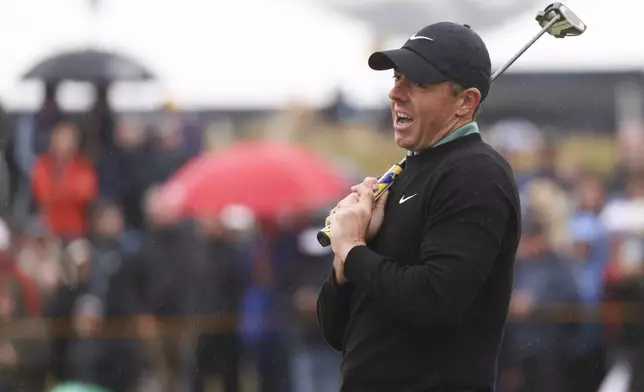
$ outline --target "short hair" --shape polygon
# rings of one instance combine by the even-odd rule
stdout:
[[[459,83],[454,81],[450,81],[452,88],[452,92],[454,96],[455,96],[461,93],[466,90],[466,87]],[[474,119],[475,119],[479,111],[481,105],[480,101],[479,103],[474,110],[472,117]]]

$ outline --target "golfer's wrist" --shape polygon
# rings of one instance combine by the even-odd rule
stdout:
[[[334,286],[338,287],[344,285],[348,282],[346,278],[343,274],[341,274],[338,270],[334,268],[333,271],[332,278],[332,282]]]
[[[344,264],[345,263],[348,256],[348,255],[352,249],[358,246],[365,246],[367,242],[363,241],[357,241],[349,244],[341,248],[337,255],[341,260]]]

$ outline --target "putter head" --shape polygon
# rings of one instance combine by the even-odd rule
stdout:
[[[559,19],[548,31],[548,33],[557,38],[563,38],[569,36],[577,36],[582,34],[586,29],[586,25],[567,7],[559,2],[551,4],[537,14],[536,19],[543,28],[555,17],[559,14]]]

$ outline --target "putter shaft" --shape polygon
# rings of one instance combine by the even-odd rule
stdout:
[[[561,19],[561,15],[555,12],[555,15],[545,26],[512,57],[496,71],[494,73],[491,77],[491,81],[493,81],[501,75],[506,70],[520,57],[544,34],[556,23]]]

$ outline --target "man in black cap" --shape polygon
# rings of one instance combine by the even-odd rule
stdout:
[[[410,151],[404,171],[385,195],[375,203],[373,196],[374,178],[352,188],[353,193],[339,203],[330,216],[332,246],[335,256],[333,272],[322,288],[318,301],[318,322],[327,343],[343,353],[343,392],[382,391],[482,392],[494,390],[497,358],[512,289],[514,260],[520,236],[520,206],[516,184],[509,164],[480,138],[475,116],[490,87],[491,64],[487,49],[480,37],[467,26],[444,22],[427,26],[414,35],[399,49],[374,53],[369,59],[370,68],[377,70],[394,69],[394,86],[390,93],[395,140],[398,145]]]

